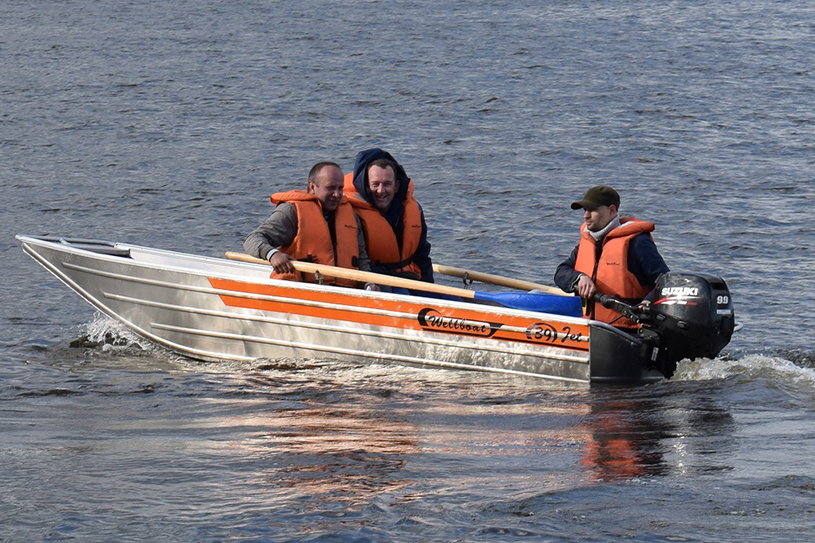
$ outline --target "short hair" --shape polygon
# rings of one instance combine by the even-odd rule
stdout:
[[[397,168],[395,162],[386,158],[379,158],[370,162],[367,166],[366,171],[370,169],[373,165],[384,169],[387,168],[391,168],[394,173],[394,178],[398,181],[397,175],[398,173]]]
[[[324,167],[335,167],[341,171],[341,167],[336,163],[331,161],[323,161],[315,164],[310,170],[308,176],[308,183],[314,183],[316,184],[315,180]]]

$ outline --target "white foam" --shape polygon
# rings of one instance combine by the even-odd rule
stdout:
[[[753,354],[746,355],[739,359],[700,359],[692,361],[686,360],[679,363],[673,380],[682,381],[698,381],[724,379],[737,376],[750,380],[761,378],[770,379],[776,381],[790,382],[815,385],[815,369],[798,366],[791,361],[780,357]]]
[[[150,350],[154,348],[154,344],[147,340],[138,336],[121,323],[101,313],[96,313],[93,321],[85,325],[85,334],[89,342],[100,344],[103,351],[125,350],[134,347],[138,347],[144,350]]]

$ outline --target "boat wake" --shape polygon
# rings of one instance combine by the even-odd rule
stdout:
[[[196,361],[182,356],[137,335],[118,321],[100,313],[96,313],[93,321],[85,325],[83,335],[71,342],[71,347],[89,349],[109,355],[131,357],[156,357],[166,362],[173,362],[197,371],[234,371],[239,373],[247,370],[285,372],[324,371],[333,372],[366,369],[371,372],[371,364],[353,363],[327,359],[259,358],[252,363],[231,361],[211,362]],[[784,351],[777,356],[750,354],[737,358],[729,356],[712,359],[705,358],[681,361],[670,381],[677,382],[732,380],[747,382],[765,380],[815,391],[815,354],[796,351]],[[389,374],[394,372],[393,366],[386,366],[384,371]]]
[[[810,356],[803,359],[798,356],[783,357],[752,354],[738,359],[723,358],[709,359],[685,360],[679,363],[676,374],[672,377],[672,381],[696,381],[719,380],[735,378],[747,381],[763,379],[781,383],[796,384],[815,389],[815,368]]]

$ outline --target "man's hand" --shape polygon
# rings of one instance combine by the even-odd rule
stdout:
[[[591,298],[597,291],[595,283],[593,282],[591,278],[584,274],[579,277],[577,288],[577,292],[581,298],[588,299],[590,300]]]
[[[269,259],[271,265],[276,273],[293,273],[296,271],[294,267],[291,263],[293,259],[287,254],[281,251],[276,251]]]

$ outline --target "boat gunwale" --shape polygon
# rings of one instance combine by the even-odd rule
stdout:
[[[123,263],[140,268],[161,270],[180,273],[185,273],[207,279],[211,277],[255,285],[282,287],[306,291],[335,293],[353,297],[394,301],[407,301],[449,307],[492,314],[541,319],[543,315],[555,321],[581,325],[609,325],[579,317],[574,317],[552,313],[530,311],[473,302],[456,301],[417,295],[371,291],[331,285],[322,285],[268,278],[247,277],[237,272],[242,269],[260,270],[267,271],[264,264],[260,264],[192,254],[170,250],[147,247],[120,242],[108,242],[100,240],[82,240],[130,251],[130,256],[114,255],[98,252],[53,240],[72,238],[51,238],[22,235],[15,236],[24,246],[33,240],[35,245],[49,247],[56,250],[81,256],[93,255],[96,259],[114,263]],[[140,260],[132,255],[133,250],[144,253],[185,261],[202,262],[233,270],[235,273],[226,273],[220,270],[197,269],[191,266],[171,265]]]

